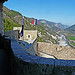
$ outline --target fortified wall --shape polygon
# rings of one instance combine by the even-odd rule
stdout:
[[[29,43],[33,43],[34,41],[37,37],[37,30],[24,30],[23,35],[23,37],[20,36],[19,40],[21,40],[25,41]],[[21,33],[22,27],[13,27],[13,32],[15,30],[19,30],[19,35]]]
[[[9,67],[10,69],[8,70],[12,70],[10,72],[11,74],[9,75],[26,75],[24,74],[29,75],[61,75],[59,74],[64,75],[75,75],[75,60],[62,60],[58,59],[44,58],[42,57],[29,54],[17,41],[13,39],[11,39],[11,43],[7,40],[9,39],[4,38],[0,36],[1,40],[0,38],[0,43],[1,45],[1,41],[3,46],[2,47],[5,46],[5,45],[3,45],[6,44],[6,45],[6,47],[4,47],[5,48],[4,51],[7,55],[9,60],[10,60],[10,64]],[[5,42],[6,39],[7,41],[8,42]],[[7,43],[10,45],[7,45],[6,43]],[[0,48],[1,50],[2,48],[1,47]]]
[[[0,0],[0,34],[4,35],[4,31],[3,18],[3,4],[5,1],[9,1],[7,0]]]
[[[10,40],[0,35],[0,62],[1,60],[0,65],[0,75],[75,75],[75,60],[64,60],[56,59],[48,58],[44,58],[39,56],[33,55],[29,53],[14,39],[10,39]],[[3,3],[1,3],[8,0],[1,0],[0,5],[0,29],[1,27],[0,32],[2,34],[4,33],[3,28],[3,12],[2,14],[3,8]]]
[[[12,39],[19,40],[19,31],[17,30],[12,31],[14,30],[10,31],[7,31],[4,33],[6,37],[8,37]]]
[[[3,34],[4,34],[4,28],[3,25],[4,27],[3,22],[3,4],[4,3],[0,2],[0,33]]]
[[[67,59],[63,60],[59,58],[57,60],[56,58],[59,57],[58,55],[60,54],[61,55],[62,52],[64,54],[61,49],[56,53],[57,55],[56,57],[53,56],[52,53],[53,52],[53,54],[54,52],[55,54],[54,47],[56,51],[56,47],[60,48],[61,47],[54,45],[56,46],[52,46],[48,44],[44,43],[43,42],[44,46],[39,44],[41,44],[42,43],[38,43],[38,46],[41,48],[38,48],[39,51],[39,49],[42,50],[46,50],[45,52],[43,51],[42,52],[42,53],[38,51],[37,53],[37,40],[38,39],[32,40],[35,41],[31,44],[32,43],[28,43],[21,41],[16,41],[15,39],[11,39],[11,48],[13,49],[10,51],[13,52],[13,58],[11,55],[12,60],[11,58],[11,60],[12,64],[11,62],[11,68],[13,72],[12,75],[26,75],[24,74],[29,75],[61,75],[59,74],[64,75],[62,74],[67,75],[74,75],[75,73],[75,60],[65,60]],[[39,52],[41,54],[38,56],[35,55]],[[43,58],[43,57],[42,55],[46,56],[47,57],[49,58]],[[47,51],[50,51],[50,52],[49,52],[46,54]],[[48,50],[51,49],[52,49],[52,51]],[[50,55],[47,54],[51,53]],[[39,46],[43,46],[41,47]],[[11,54],[10,52],[10,56]],[[40,57],[41,55],[42,57]]]
[[[37,50],[38,48],[37,43],[37,39],[38,38],[34,39],[35,40],[31,43],[26,42],[22,41],[18,41],[18,42],[28,53],[33,55],[37,55]]]
[[[18,43],[20,43],[23,48],[31,54],[33,55],[37,55],[37,46],[38,48],[37,43],[37,30],[24,30],[24,34],[22,38],[20,34],[21,30],[22,27],[14,27],[14,30],[10,31],[6,31],[5,34],[5,36],[10,37],[8,38],[14,39],[18,41]]]

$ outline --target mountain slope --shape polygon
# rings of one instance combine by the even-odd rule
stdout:
[[[22,14],[16,11],[12,10],[9,9],[4,6],[4,31],[9,31],[14,29],[12,28],[17,26],[18,28],[18,26],[21,27],[22,25]],[[49,34],[48,31],[44,28],[42,23],[38,21],[38,25],[34,26],[31,24],[31,23],[33,19],[32,18],[28,18],[24,16],[24,21],[25,19],[24,24],[24,29],[27,30],[36,30],[37,27],[38,32],[38,36],[37,40],[40,41],[48,42],[57,43],[57,41],[50,36],[50,32]]]
[[[44,25],[50,27],[48,28],[52,28],[52,30],[57,31],[63,30],[67,28],[69,26],[65,25],[61,24],[62,23],[57,23],[49,21],[42,19],[38,20],[44,24]]]
[[[75,31],[75,25],[73,25],[69,27],[65,30],[71,31]]]
[[[70,36],[71,35],[75,36],[75,25],[73,25],[65,29],[65,32]]]

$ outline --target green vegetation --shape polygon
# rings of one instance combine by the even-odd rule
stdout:
[[[71,44],[75,46],[75,43],[73,43]]]
[[[45,40],[40,37],[37,35],[37,42],[44,42]]]
[[[31,24],[32,20],[31,18],[28,18],[24,16],[24,21],[25,19],[24,24],[24,29],[27,30],[36,30],[37,28],[38,32],[37,41],[40,42],[50,42],[57,43],[57,41],[52,38],[52,37],[47,34],[48,31],[50,33],[53,34],[56,32],[51,33],[50,29],[48,28],[50,30],[45,29],[47,28],[42,25],[43,24],[38,23],[38,25],[34,25],[34,26]],[[7,9],[9,8],[4,7],[3,11],[4,9],[4,29],[5,33],[7,31],[13,30],[13,27],[21,27],[22,25],[22,14],[21,14],[18,12],[11,10]]]
[[[46,30],[41,26],[39,25],[37,25],[37,30],[42,33],[40,34],[43,35],[47,36]]]
[[[22,15],[20,13],[13,10],[12,10],[8,12],[4,11],[9,17],[15,17],[17,15]]]
[[[8,31],[13,30],[13,27],[18,27],[19,25],[12,22],[7,19],[4,18],[4,31]]]
[[[75,37],[69,36],[67,37],[71,40],[75,40]]]

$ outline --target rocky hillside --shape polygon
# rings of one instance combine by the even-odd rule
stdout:
[[[37,28],[38,32],[38,39],[36,40],[41,41],[53,43],[57,43],[56,39],[52,37],[53,35],[52,33],[51,35],[52,31],[50,34],[50,31],[45,29],[44,24],[43,26],[43,22],[42,24],[38,19],[38,25],[34,26],[31,24],[31,23],[34,18],[29,18],[24,16],[24,21],[25,19],[24,24],[24,29],[29,30],[36,30]],[[4,31],[8,31],[13,30],[13,27],[17,27],[15,26],[20,27],[22,26],[22,14],[16,11],[8,9],[8,8],[4,6]],[[56,34],[56,33],[55,32],[55,34]]]
[[[38,20],[44,24],[44,25],[49,27],[50,28],[51,28],[55,31],[63,30],[67,28],[69,26],[65,25],[61,24],[62,23],[57,23],[49,21],[42,19]]]
[[[75,36],[75,25],[73,25],[65,29],[62,33],[66,34],[68,36]]]
[[[75,31],[75,25],[73,25],[67,28],[66,29],[66,30],[71,31]]]

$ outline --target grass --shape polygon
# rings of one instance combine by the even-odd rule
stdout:
[[[75,40],[75,37],[69,36],[67,37],[71,40]]]
[[[75,46],[75,43],[73,43],[71,44]]]

